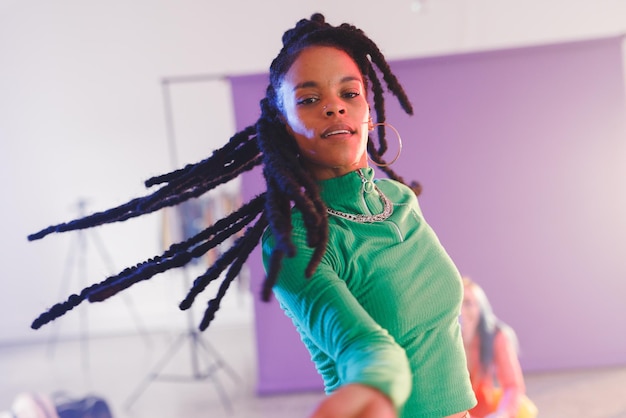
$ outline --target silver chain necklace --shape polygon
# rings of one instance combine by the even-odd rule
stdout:
[[[378,193],[382,203],[383,203],[383,211],[379,214],[374,215],[354,214],[346,213],[329,208],[327,208],[328,214],[359,223],[367,223],[380,222],[386,220],[393,212],[393,204],[373,182],[372,183],[374,190]],[[362,173],[360,168],[357,172],[365,185],[368,181]]]

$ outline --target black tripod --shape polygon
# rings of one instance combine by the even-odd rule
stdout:
[[[87,268],[88,232],[85,230],[78,230],[68,252],[64,270],[64,279],[61,286],[61,297],[65,297],[68,292],[69,283],[74,273],[77,273],[83,287],[87,287]],[[79,328],[79,337],[81,345],[81,354],[84,371],[89,368],[88,349],[88,318],[86,309],[81,309]],[[112,260],[108,252],[94,229],[88,229],[91,240],[95,245],[98,254],[107,268],[110,275],[116,272],[113,266]],[[142,334],[147,345],[151,345],[151,340],[134,308],[129,295],[121,294],[124,300],[131,316],[134,320],[140,334]],[[55,322],[55,328],[53,328],[51,337],[49,341],[48,353],[51,357],[54,353],[54,347],[58,338],[58,322]],[[78,214],[81,218],[85,216],[86,199],[79,199],[76,205],[78,210]]]
[[[146,389],[151,382],[159,379],[176,382],[185,382],[211,379],[225,409],[229,414],[233,411],[231,402],[217,374],[222,369],[236,382],[241,381],[235,372],[224,360],[217,351],[209,342],[204,340],[195,326],[192,309],[187,309],[187,330],[180,334],[150,372],[146,375],[125,403],[128,410],[136,400]],[[163,369],[173,358],[176,353],[182,348],[185,343],[189,343],[191,366],[191,375],[184,375],[162,374]],[[184,267],[185,282],[189,282],[188,271]],[[200,355],[204,355],[204,363]]]

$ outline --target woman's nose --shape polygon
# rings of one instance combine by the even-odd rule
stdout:
[[[346,110],[345,107],[338,103],[330,103],[328,104],[323,106],[323,112],[325,116],[331,116],[335,114],[345,114]]]

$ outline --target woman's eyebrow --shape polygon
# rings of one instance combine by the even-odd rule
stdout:
[[[305,81],[300,83],[299,83],[294,86],[293,91],[303,88],[318,87],[319,85],[317,82],[313,81]],[[354,76],[344,76],[340,81],[340,83],[343,83],[352,81],[356,81],[362,83],[362,79],[360,77]]]
[[[304,81],[306,82],[299,83],[294,86],[293,91],[295,91],[299,89],[313,87],[317,87],[318,85],[318,83],[314,81]]]

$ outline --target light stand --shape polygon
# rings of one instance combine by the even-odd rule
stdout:
[[[86,258],[88,247],[88,235],[95,245],[98,254],[107,268],[110,274],[114,274],[116,270],[114,269],[111,257],[94,229],[85,230],[80,230],[76,231],[75,238],[71,245],[66,258],[64,278],[61,287],[61,298],[67,294],[70,280],[71,280],[73,270],[77,273],[83,287],[87,287],[87,263]],[[81,345],[81,354],[84,371],[89,368],[88,352],[89,348],[88,343],[89,342],[87,309],[81,309],[81,313],[79,317],[79,337]],[[145,330],[133,305],[129,295],[123,293],[122,295],[130,314],[134,321],[140,334],[142,334],[147,344],[151,346],[151,341],[149,336]],[[59,323],[55,322],[51,337],[49,341],[48,352],[51,357],[54,353],[54,347],[58,338],[58,327]],[[79,199],[76,205],[78,209],[78,213],[81,218],[86,215],[85,207],[87,202],[83,199]],[[75,262],[74,256],[78,259]]]
[[[226,411],[232,414],[232,405],[216,373],[222,369],[235,381],[239,381],[239,378],[232,368],[227,364],[217,351],[209,342],[204,340],[196,327],[193,315],[193,311],[190,307],[187,311],[187,329],[179,335],[162,357],[140,383],[125,403],[128,410],[136,400],[146,389],[150,383],[156,380],[164,380],[181,382],[196,381],[211,379]],[[174,124],[169,87],[169,83],[174,80],[164,79],[162,83],[166,126],[170,159],[174,170],[178,167],[177,149],[174,130]],[[175,354],[182,348],[185,343],[189,343],[191,366],[191,375],[166,375],[161,373],[163,369],[172,359]],[[195,77],[187,78],[183,77],[175,80],[179,82],[191,82],[211,80],[215,77]],[[190,286],[189,272],[187,267],[182,267],[186,289]],[[202,371],[201,364],[201,353],[204,354],[206,368]],[[183,219],[179,209],[175,211],[182,225]]]
[[[221,382],[216,373],[222,369],[236,382],[241,381],[235,372],[224,360],[211,344],[203,339],[195,324],[191,307],[187,312],[187,330],[181,333],[171,345],[164,355],[138,385],[125,404],[128,410],[137,399],[146,389],[150,383],[156,380],[166,380],[172,382],[180,382],[199,381],[207,379],[211,379],[225,409],[229,414],[233,411],[231,402]],[[189,343],[191,366],[191,375],[173,374],[166,375],[161,373],[165,366],[172,360],[174,356],[183,346],[185,342]],[[186,268],[182,268],[186,283],[189,284],[189,274]],[[204,354],[205,366],[203,371],[201,363],[201,354]]]

